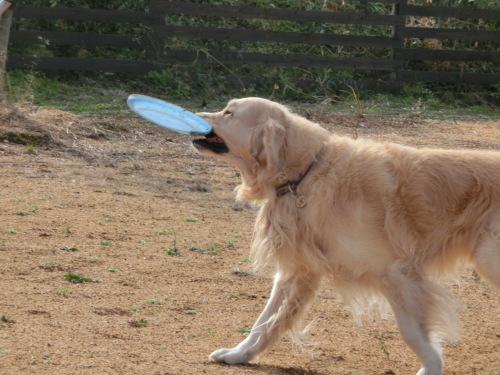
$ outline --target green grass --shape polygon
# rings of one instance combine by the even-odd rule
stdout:
[[[76,246],[63,246],[65,247],[61,247],[60,249],[66,252],[75,252],[79,250],[80,249]]]
[[[251,329],[247,327],[241,327],[243,328],[238,328],[237,331],[238,332],[244,335],[248,335],[251,331]]]
[[[132,327],[139,328],[143,327],[147,327],[149,324],[149,322],[145,319],[143,318],[136,321],[134,320],[129,322],[129,325]]]
[[[220,250],[217,244],[211,243],[205,247],[201,247],[196,245],[197,244],[192,244],[189,246],[189,250],[193,252],[195,252],[203,254],[213,254],[211,255],[219,254]]]
[[[165,230],[164,228],[164,230],[156,231],[155,234],[158,235],[175,235],[175,231],[172,229]]]
[[[146,303],[153,305],[162,305],[165,303],[154,298],[151,298],[146,301]]]
[[[73,283],[95,282],[99,282],[97,280],[92,278],[86,277],[80,274],[72,273],[70,273],[63,276],[63,279],[69,281]]]
[[[127,309],[128,311],[139,312],[142,310],[139,306],[135,305],[131,305],[133,306],[129,306]]]
[[[120,75],[80,74],[68,77],[39,72],[21,71],[13,71],[6,74],[13,92],[9,99],[13,102],[25,102],[26,92],[30,92],[31,104],[52,107],[83,115],[97,115],[110,116],[132,114],[126,104],[126,97],[132,93],[140,93],[159,97],[178,104],[190,110],[201,110],[201,103],[206,100],[208,104],[207,110],[211,111],[220,110],[231,97],[260,96],[289,104],[312,106],[320,105],[324,109],[360,117],[382,116],[389,117],[399,117],[403,114],[419,112],[422,117],[432,119],[500,119],[500,114],[493,107],[485,104],[476,92],[464,92],[457,97],[456,88],[452,87],[435,88],[430,85],[418,84],[406,84],[398,95],[365,91],[353,85],[345,89],[321,89],[311,88],[292,95],[289,93],[297,90],[291,82],[287,83],[288,90],[262,87],[258,89],[212,88],[213,92],[205,92],[196,85],[211,86],[209,82],[205,82],[202,75],[192,72],[181,75],[191,89],[188,95],[178,95],[160,82],[152,82],[149,77],[137,75],[128,75],[124,81]],[[282,71],[276,70],[274,80],[282,80]],[[38,145],[39,140],[23,140],[25,144]],[[221,74],[221,79],[226,73],[211,72],[215,75]]]
[[[182,255],[179,250],[175,245],[171,245],[173,246],[170,246],[163,250],[165,251],[167,255],[172,256],[182,256]]]

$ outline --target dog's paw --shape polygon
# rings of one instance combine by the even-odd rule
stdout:
[[[417,373],[416,375],[442,375],[442,370],[437,369],[436,371],[431,371],[424,369],[426,368],[421,368]]]
[[[246,353],[240,349],[236,348],[231,349],[220,349],[215,351],[209,355],[209,358],[217,362],[225,363],[230,365],[243,364],[247,363],[250,359]]]

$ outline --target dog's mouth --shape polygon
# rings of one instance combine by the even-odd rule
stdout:
[[[220,154],[229,152],[229,149],[223,139],[219,137],[216,133],[212,131],[203,138],[193,140],[194,146],[198,149],[207,149],[215,153]]]

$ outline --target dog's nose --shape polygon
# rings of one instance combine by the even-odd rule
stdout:
[[[202,118],[205,119],[209,118],[210,113],[206,112],[199,112],[195,113],[197,116]]]

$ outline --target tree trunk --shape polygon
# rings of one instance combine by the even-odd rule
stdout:
[[[4,89],[4,76],[6,64],[7,56],[7,52],[13,11],[7,8],[11,5],[8,1],[0,0],[0,100],[5,100]]]
[[[5,67],[5,63],[7,55],[8,44],[13,12],[12,10],[7,10],[4,14],[0,16],[0,71],[3,71]]]

